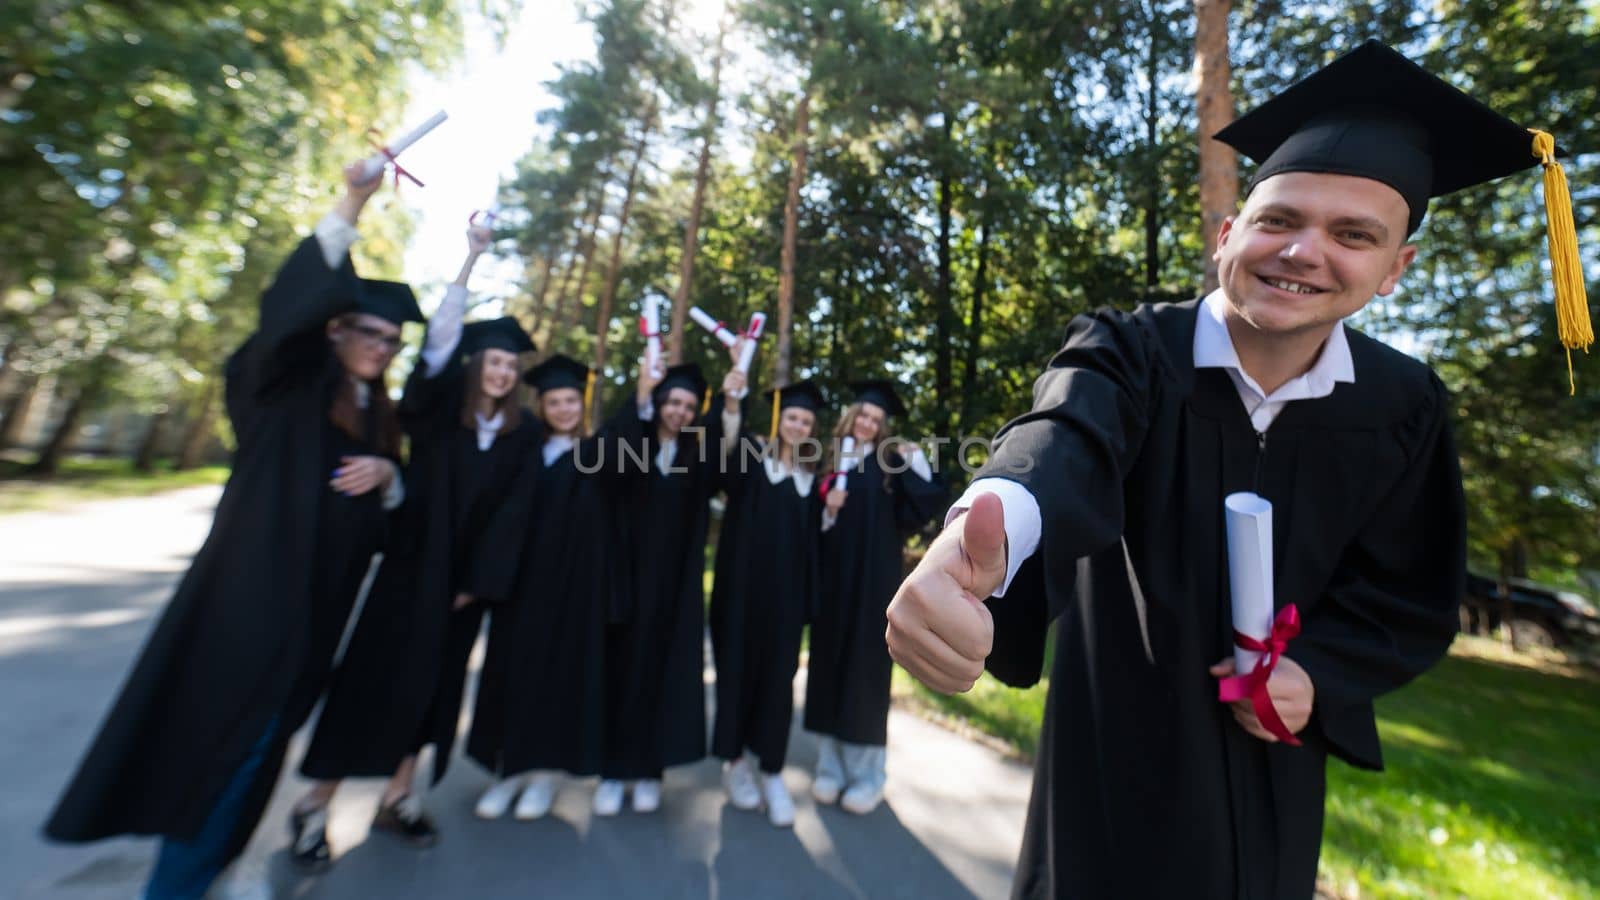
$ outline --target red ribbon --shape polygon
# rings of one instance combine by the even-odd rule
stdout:
[[[660,338],[660,331],[653,334],[649,332],[646,317],[642,315],[639,318],[639,331],[640,335],[646,338]]]
[[[1236,646],[1262,654],[1251,672],[1222,679],[1218,685],[1218,701],[1225,703],[1232,703],[1242,699],[1249,699],[1260,722],[1271,734],[1290,746],[1300,746],[1300,742],[1288,729],[1275,709],[1268,691],[1268,680],[1287,647],[1288,642],[1300,633],[1300,622],[1297,607],[1292,603],[1284,606],[1276,615],[1269,635],[1264,642],[1235,629],[1234,640]]]
[[[426,186],[406,169],[400,165],[395,155],[387,146],[372,138],[372,135],[382,135],[375,129],[369,129],[369,142],[379,154],[383,155],[393,167],[395,176],[395,186],[397,190],[402,176],[420,187]]]
[[[827,496],[831,491],[841,473],[839,472],[833,472],[824,477],[819,488],[819,495],[825,500]]]

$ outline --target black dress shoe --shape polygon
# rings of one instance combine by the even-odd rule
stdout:
[[[325,871],[331,866],[332,854],[326,835],[327,812],[325,808],[308,811],[292,810],[289,822],[292,841],[289,850],[291,861],[301,869],[313,873]]]
[[[417,847],[431,847],[438,842],[438,831],[427,814],[419,809],[413,811],[402,808],[407,798],[403,797],[393,803],[380,806],[372,824],[372,829],[388,832]]]

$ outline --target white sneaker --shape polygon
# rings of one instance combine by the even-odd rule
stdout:
[[[622,781],[612,780],[603,780],[598,784],[593,797],[593,813],[598,816],[613,816],[620,812],[624,800],[625,786]]]
[[[812,796],[818,803],[829,805],[836,803],[839,799],[843,786],[838,780],[828,775],[819,775],[814,777],[812,788]]]
[[[662,784],[660,780],[652,779],[644,779],[636,782],[633,789],[632,808],[635,813],[652,813],[660,809]]]
[[[517,796],[523,785],[523,779],[519,776],[504,779],[491,785],[478,800],[474,810],[476,817],[492,820],[500,818],[505,815],[512,802]]]
[[[736,808],[742,810],[754,810],[761,806],[761,792],[750,769],[748,760],[742,757],[734,762],[724,763],[723,784],[730,802]]]
[[[865,815],[870,813],[880,805],[883,799],[883,789],[868,784],[859,783],[851,786],[844,794],[840,803],[842,808],[857,815]]]
[[[553,776],[547,773],[533,776],[529,779],[528,784],[519,797],[514,812],[515,819],[524,821],[538,819],[549,813],[553,803],[555,789]]]
[[[762,793],[765,803],[769,822],[777,827],[791,827],[794,821],[794,810],[793,801],[780,775],[764,775],[762,781]]]

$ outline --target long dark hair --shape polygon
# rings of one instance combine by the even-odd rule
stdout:
[[[482,376],[487,351],[478,351],[469,357],[465,367],[461,421],[463,427],[473,430],[477,428],[476,410],[480,399],[484,397],[482,389]],[[514,430],[520,423],[521,406],[518,395],[520,384],[514,384],[512,389],[503,397],[495,401],[495,412],[503,417],[498,433],[505,434]]]
[[[329,419],[332,424],[354,440],[370,443],[379,454],[395,459],[399,459],[401,444],[401,429],[394,404],[388,395],[386,387],[381,379],[368,382],[368,408],[363,410],[357,401],[357,391],[355,381],[347,376],[342,377],[329,411]],[[366,421],[369,414],[374,426],[372,435],[367,434]]]

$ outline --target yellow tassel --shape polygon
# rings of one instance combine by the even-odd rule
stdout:
[[[773,445],[776,439],[780,414],[780,406],[781,390],[774,390],[773,395],[771,423],[769,431],[768,442],[769,447]]]
[[[712,393],[711,389],[708,385],[704,390],[703,395],[703,399],[700,411],[701,416],[707,414],[711,407]]]
[[[590,412],[593,396],[593,392],[596,380],[596,372],[591,368],[586,377],[583,399],[584,410],[586,414]]]
[[[1571,358],[1571,349],[1587,350],[1594,341],[1567,180],[1561,166],[1554,158],[1555,142],[1550,134],[1534,129],[1529,130],[1534,135],[1532,152],[1542,163],[1549,250],[1555,291],[1559,338],[1567,352],[1570,391],[1575,396],[1575,380]]]

